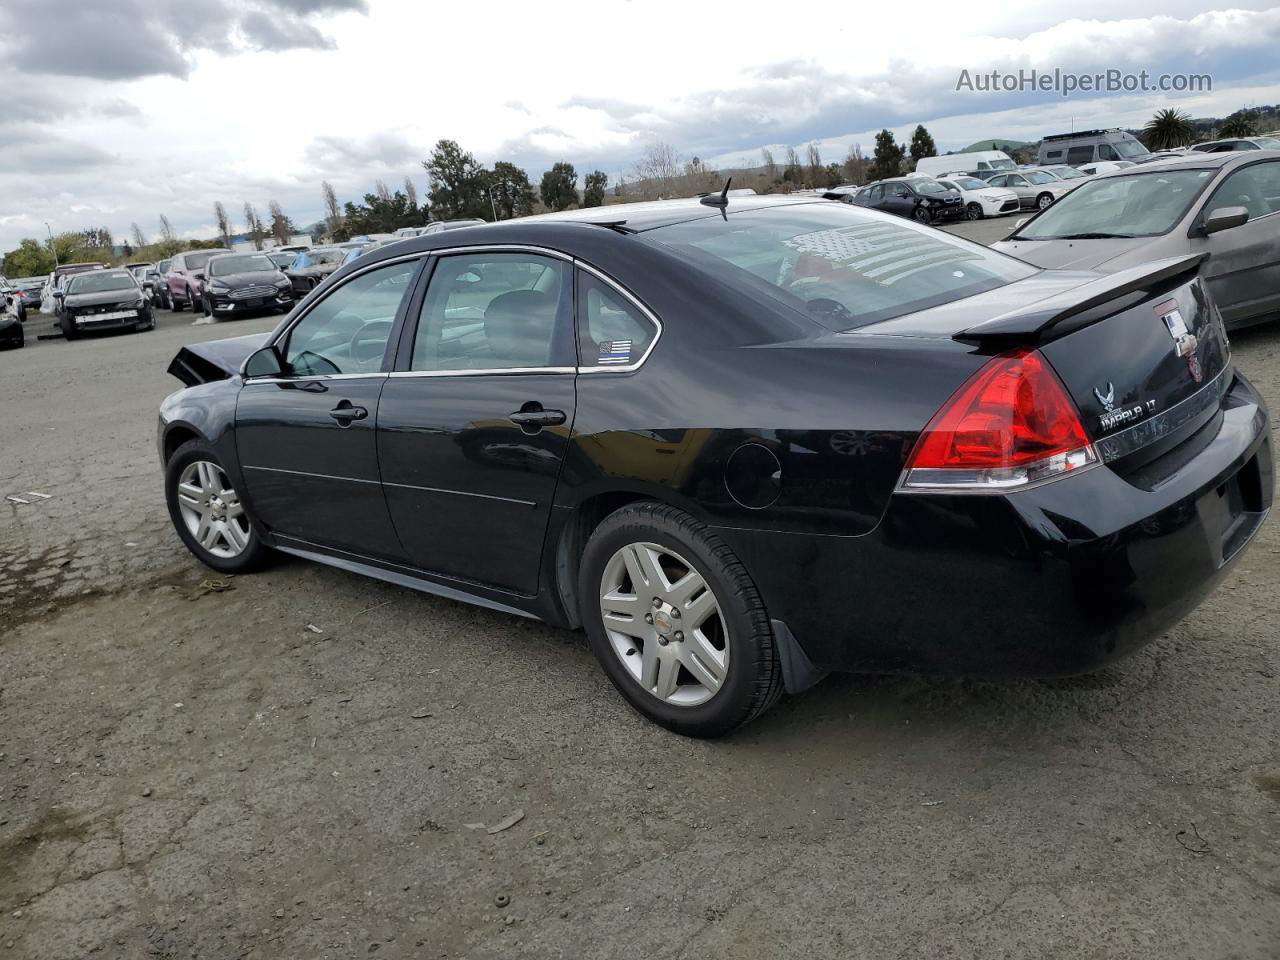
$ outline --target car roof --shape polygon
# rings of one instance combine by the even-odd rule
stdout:
[[[1280,150],[1263,150],[1259,151],[1219,153],[1196,153],[1150,162],[1099,174],[1098,179],[1142,175],[1155,172],[1191,169],[1216,170],[1226,167],[1238,166],[1268,158],[1280,158]]]
[[[628,231],[640,232],[687,221],[719,216],[719,208],[704,204],[697,197],[621,204],[542,214],[494,224],[486,224],[485,228],[499,227],[509,223],[568,222],[606,224],[624,222]],[[730,197],[728,210],[736,212],[814,201],[814,195],[795,197],[784,195],[756,195],[744,197]],[[468,230],[480,230],[484,228],[476,226]]]

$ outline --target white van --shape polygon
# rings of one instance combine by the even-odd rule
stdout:
[[[1014,161],[1003,151],[993,150],[952,154],[922,158],[917,163],[916,172],[933,177],[954,173],[962,173],[985,179],[998,173],[1012,171],[1017,167]]]

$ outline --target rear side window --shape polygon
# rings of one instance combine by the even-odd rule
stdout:
[[[645,241],[659,244],[735,289],[754,291],[762,297],[785,304],[832,330],[844,331],[972,296],[1036,274],[1038,268],[941,231],[904,220],[885,220],[846,205],[822,202],[780,206],[667,226],[641,233]]]
[[[415,371],[493,371],[573,365],[573,333],[570,321],[572,296],[568,265],[558,259],[534,254],[482,253],[443,257],[434,268],[415,335],[411,369]]]
[[[610,285],[592,274],[579,270],[578,277],[577,321],[580,365],[584,367],[615,368],[629,368],[643,358],[657,334],[654,324],[636,305]]]
[[[1084,146],[1070,147],[1067,153],[1067,163],[1071,165],[1090,162],[1095,159],[1094,154],[1094,148],[1092,145]]]

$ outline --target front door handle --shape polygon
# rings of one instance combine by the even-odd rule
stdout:
[[[534,409],[523,409],[508,416],[510,420],[525,429],[535,430],[545,426],[561,425],[566,422],[567,417],[564,411],[543,409],[539,406]],[[536,405],[525,405],[528,407]]]
[[[368,415],[367,409],[361,406],[354,406],[347,400],[341,400],[334,409],[329,412],[329,416],[336,421],[343,427],[348,427],[353,421],[366,419]]]

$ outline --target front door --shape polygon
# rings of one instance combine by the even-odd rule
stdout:
[[[1280,160],[1267,160],[1241,167],[1226,177],[1203,207],[1204,215],[1223,207],[1244,206],[1249,212],[1249,219],[1245,224],[1192,241],[1193,251],[1207,250],[1211,253],[1201,269],[1226,322],[1233,324],[1280,315]]]
[[[378,453],[388,509],[411,563],[429,573],[527,595],[536,594],[543,541],[575,411],[575,355],[570,264],[560,259],[537,254],[476,251],[438,259],[411,334],[407,329],[403,356],[383,390],[378,423]]]
[[[404,560],[386,508],[377,461],[376,431],[379,401],[387,381],[385,357],[397,314],[419,266],[419,260],[405,260],[356,275],[309,309],[279,344],[285,367],[283,376],[248,380],[238,396],[235,441],[254,515],[276,535],[367,557]]]

